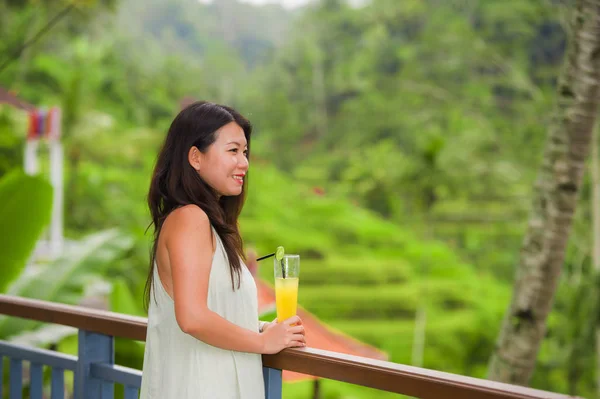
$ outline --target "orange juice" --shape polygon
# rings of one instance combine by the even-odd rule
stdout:
[[[299,280],[297,277],[281,278],[275,278],[276,303],[277,313],[277,321],[280,322],[284,321],[289,318],[296,315],[297,309],[298,287]]]

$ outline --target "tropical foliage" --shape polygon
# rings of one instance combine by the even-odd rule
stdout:
[[[35,277],[19,276],[11,286],[14,293],[73,303],[84,297],[101,298],[112,310],[142,315],[142,293],[148,266],[149,235],[145,196],[156,153],[169,123],[186,97],[225,102],[238,108],[254,122],[249,196],[240,224],[247,245],[264,254],[279,245],[302,256],[301,304],[333,327],[387,351],[394,362],[415,363],[415,321],[418,308],[426,312],[422,366],[483,378],[509,297],[553,101],[556,81],[564,53],[566,8],[562,2],[509,0],[499,1],[372,0],[355,7],[343,0],[324,0],[292,12],[275,5],[258,7],[232,0],[220,0],[209,5],[193,0],[122,0],[111,2],[80,2],[50,30],[24,49],[0,73],[0,84],[36,106],[61,105],[64,115],[66,235],[78,244],[60,260],[40,267]],[[596,370],[592,331],[598,314],[589,298],[597,298],[590,259],[590,183],[585,180],[557,298],[531,385],[538,388],[592,397]],[[18,49],[62,9],[53,2],[0,0],[0,59]],[[3,108],[0,114],[0,175],[20,165],[26,122],[24,113]],[[373,397],[371,390],[326,382],[324,398]],[[141,348],[120,341],[117,355],[126,364],[141,368]],[[284,387],[286,397],[307,397],[310,387],[301,383]],[[0,336],[23,336],[24,324],[9,330],[0,320]],[[65,289],[30,290],[46,279],[64,284]],[[268,262],[258,271],[267,281],[273,278]]]

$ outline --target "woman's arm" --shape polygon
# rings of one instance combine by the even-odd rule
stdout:
[[[248,330],[228,321],[209,309],[207,305],[208,285],[213,255],[212,232],[207,214],[198,207],[193,205],[187,205],[172,212],[164,226],[168,228],[165,242],[171,268],[176,319],[182,331],[193,336],[206,343],[223,349],[257,353],[261,353],[264,346],[262,338],[259,333]]]
[[[176,319],[182,331],[210,345],[228,350],[258,353],[275,353],[287,347],[302,346],[304,339],[302,326],[291,326],[295,321],[283,324],[277,329],[270,328],[268,334],[251,331],[228,321],[207,307],[208,285],[213,256],[212,233],[207,215],[197,206],[189,205],[173,211],[163,226],[166,230],[165,243],[170,263],[173,286],[173,295]]]

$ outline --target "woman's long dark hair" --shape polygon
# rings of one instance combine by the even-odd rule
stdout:
[[[166,218],[174,209],[191,204],[197,205],[204,211],[221,239],[229,261],[233,289],[240,284],[241,263],[240,258],[245,259],[242,240],[239,232],[237,220],[244,203],[247,186],[247,174],[240,196],[223,196],[219,198],[212,188],[202,180],[195,169],[188,162],[188,152],[192,146],[196,146],[200,152],[205,152],[216,139],[216,131],[230,122],[235,122],[243,129],[248,145],[248,157],[250,149],[250,139],[252,127],[249,121],[236,111],[230,107],[203,101],[191,104],[182,110],[173,120],[155,165],[148,195],[148,204],[152,219],[150,226],[154,228],[149,270],[144,293],[144,306],[148,309],[153,278],[159,234]]]

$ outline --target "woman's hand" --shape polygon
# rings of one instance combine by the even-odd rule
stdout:
[[[302,321],[298,316],[294,316],[280,323],[274,321],[265,325],[261,334],[263,341],[263,354],[275,354],[286,348],[297,347],[304,347],[306,346],[304,325],[302,325]]]

